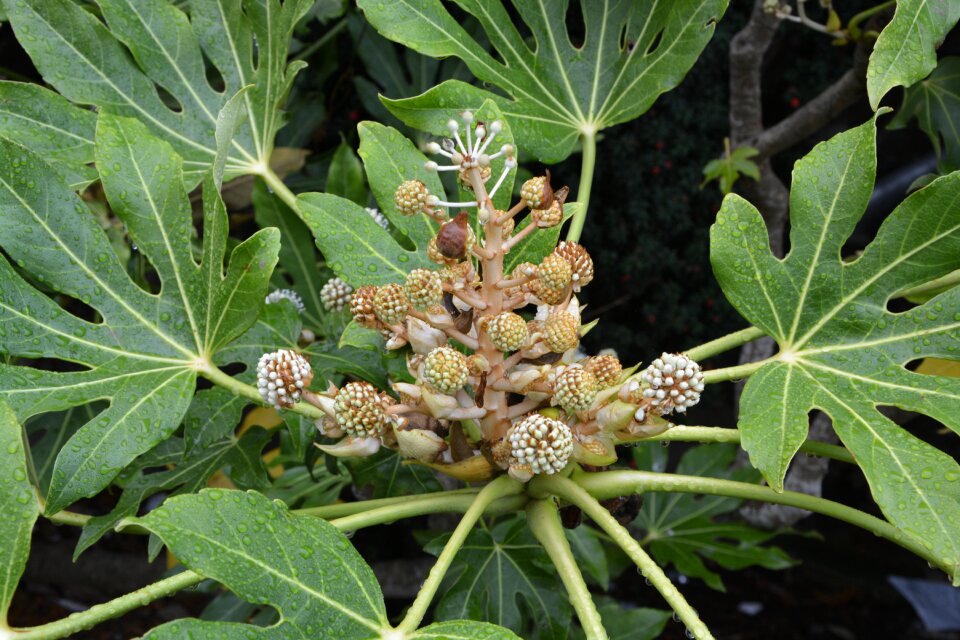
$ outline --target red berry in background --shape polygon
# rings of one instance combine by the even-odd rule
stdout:
[[[666,159],[663,163],[664,168],[670,171],[673,167],[672,161]]]
[[[712,309],[714,304],[714,301],[712,297],[708,297],[705,302],[705,305],[707,309]]]
[[[651,313],[649,314],[648,314],[646,319],[647,319],[648,324],[652,324],[650,325],[656,324],[656,315]]]
[[[348,112],[348,119],[352,122],[358,122],[360,119],[360,114],[358,110],[352,110]]]
[[[665,145],[663,141],[661,140],[657,140],[654,145],[656,150],[660,151],[664,149]]]
[[[660,175],[661,171],[661,167],[659,166],[655,166],[651,169],[651,173],[655,176],[656,176]]]
[[[791,108],[795,109],[799,107],[801,103],[798,97],[795,96],[790,99],[789,104]]]

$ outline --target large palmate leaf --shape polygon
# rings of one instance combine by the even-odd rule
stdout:
[[[227,101],[244,86],[253,85],[243,98],[243,123],[230,146],[226,162],[226,177],[249,173],[260,173],[269,162],[275,133],[283,125],[281,106],[295,75],[304,63],[287,63],[289,40],[294,26],[312,4],[309,0],[214,0],[190,3],[190,17],[168,0],[97,0],[104,22],[72,0],[2,0],[15,34],[46,81],[71,101],[139,119],[155,135],[169,142],[184,160],[184,179],[190,187],[198,183],[218,152],[215,137],[218,116]],[[35,125],[54,124],[64,116],[61,109],[50,109]],[[212,63],[219,76],[216,88],[208,79],[206,59]],[[65,139],[62,146],[68,148],[77,141]]]
[[[10,603],[28,557],[33,526],[39,514],[39,504],[29,480],[23,433],[15,414],[6,403],[0,402],[0,477],[4,478],[0,484],[0,567],[5,568],[0,574],[0,631],[7,628],[7,615]]]
[[[211,622],[193,619],[164,624],[145,636],[151,640],[235,638],[255,639],[324,638],[355,640],[389,637],[391,632],[381,591],[372,571],[341,531],[322,519],[290,514],[286,507],[255,492],[205,490],[197,494],[174,497],[143,518],[130,519],[159,536],[177,558],[192,570],[220,582],[246,601],[272,605],[281,614],[277,623],[267,628],[232,622]],[[436,638],[482,638],[492,640],[513,640],[517,637],[503,629],[480,623],[458,621],[426,627],[411,637]]]
[[[883,96],[896,86],[909,86],[926,77],[937,65],[936,51],[946,35],[960,19],[960,5],[954,0],[897,0],[896,12],[892,20],[883,30],[877,39],[870,57],[867,72],[867,87],[870,104],[876,110]]]
[[[575,46],[565,27],[569,1],[513,0],[512,5],[532,36],[528,40],[514,24],[515,20],[501,2],[486,0],[456,0],[456,4],[479,21],[497,55],[488,52],[461,26],[439,0],[358,1],[367,19],[385,36],[426,55],[441,58],[452,56],[462,59],[477,78],[502,90],[506,97],[453,79],[415,98],[384,102],[399,119],[416,128],[432,131],[443,124],[439,112],[477,107],[486,99],[494,99],[513,127],[519,144],[544,162],[559,162],[575,149],[578,137],[630,120],[644,113],[660,95],[678,85],[710,39],[716,22],[726,9],[727,0],[581,0],[580,5],[586,30],[581,44]]]
[[[910,196],[890,215],[861,256],[846,263],[839,253],[864,211],[872,191],[876,164],[874,122],[869,122],[819,145],[795,166],[792,183],[790,254],[780,261],[770,253],[765,225],[756,209],[738,196],[728,196],[711,231],[711,257],[717,277],[730,301],[746,318],[776,339],[782,351],[749,378],[742,397],[739,429],[751,460],[775,489],[781,490],[785,470],[808,432],[808,414],[816,407],[829,415],[840,438],[857,460],[883,513],[896,525],[927,543],[960,581],[960,466],[957,461],[896,425],[875,409],[881,404],[926,414],[960,432],[960,379],[912,373],[905,365],[927,356],[957,359],[960,355],[960,287],[949,290],[902,314],[886,311],[887,301],[902,289],[937,278],[960,266],[960,173],[946,175]]]
[[[725,591],[721,576],[706,565],[704,559],[710,560],[725,569],[736,570],[757,565],[769,569],[782,569],[793,565],[787,553],[776,547],[760,546],[775,536],[776,532],[757,529],[741,522],[715,520],[737,510],[744,501],[728,497],[690,494],[662,494],[650,493],[644,496],[644,503],[632,526],[642,530],[644,544],[662,565],[673,564],[676,569],[687,576],[699,578],[714,589]],[[737,450],[734,445],[716,444],[696,446],[686,451],[677,464],[675,473],[698,477],[713,477],[751,482],[759,480],[759,474],[748,466],[733,467]],[[633,452],[638,469],[662,472],[667,470],[667,451],[657,443],[640,443]]]
[[[902,105],[889,125],[890,128],[898,128],[906,126],[911,119],[915,117],[919,126],[930,138],[939,160],[939,169],[943,174],[960,168],[960,57],[948,57],[941,60],[937,67],[929,77],[905,90]]]
[[[143,123],[103,113],[98,123],[96,159],[107,196],[132,239],[154,267],[162,285],[159,295],[142,290],[129,278],[105,236],[80,199],[55,177],[39,157],[9,142],[0,141],[0,244],[8,255],[47,287],[91,306],[99,315],[92,321],[72,314],[29,284],[5,259],[0,259],[0,313],[6,354],[26,358],[53,358],[78,364],[67,372],[42,370],[24,364],[0,366],[0,398],[6,399],[21,419],[105,399],[110,404],[84,424],[61,449],[51,476],[47,507],[53,513],[81,497],[95,494],[135,458],[169,436],[178,425],[192,398],[197,371],[208,368],[215,353],[243,332],[256,319],[278,251],[279,235],[275,229],[262,230],[234,249],[226,274],[224,269],[227,217],[212,175],[207,178],[204,193],[203,257],[199,266],[192,256],[191,206],[181,176],[181,160],[167,143],[149,136]]]
[[[94,135],[96,123],[96,114],[76,106],[58,94],[35,84],[5,81],[0,83],[0,137],[13,141],[41,155],[64,179],[74,190],[81,190],[97,178],[96,170],[89,166],[94,160]]]
[[[502,521],[491,528],[477,529],[468,536],[450,569],[443,594],[433,615],[440,620],[462,618],[484,620],[507,627],[531,640],[566,639],[572,614],[572,609],[546,553],[533,536],[524,518],[516,517]],[[429,542],[424,549],[436,555],[440,554],[450,534],[444,534]]]
[[[355,485],[359,487],[370,487],[373,491],[372,498],[383,498],[441,491],[442,487],[431,470],[419,465],[404,464],[404,458],[394,451],[383,448],[372,456],[347,460],[346,464]]]

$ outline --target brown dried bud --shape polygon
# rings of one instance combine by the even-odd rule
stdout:
[[[353,317],[360,325],[370,328],[375,328],[379,325],[375,312],[374,301],[378,288],[376,285],[365,285],[357,289],[353,294],[350,301],[350,310]]]
[[[571,268],[573,285],[575,291],[579,291],[581,287],[585,286],[591,282],[594,276],[594,267],[592,259],[589,254],[583,246],[574,242],[563,241],[555,248],[554,253],[564,258],[569,264]]]
[[[461,211],[454,219],[442,225],[436,237],[436,246],[440,254],[446,258],[459,260],[465,258],[475,241],[475,236],[469,224],[467,211]]]

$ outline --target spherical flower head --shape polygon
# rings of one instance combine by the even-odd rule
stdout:
[[[282,349],[275,352],[266,353],[260,359],[257,366],[257,384],[260,395],[264,400],[278,409],[291,407],[300,401],[303,389],[308,388],[313,376],[312,369],[308,361],[302,356],[291,350]]]
[[[571,283],[572,271],[568,262],[562,256],[552,253],[542,259],[537,271],[541,285],[549,289],[558,290],[563,290]]]
[[[591,257],[583,246],[575,242],[562,241],[555,249],[554,253],[564,258],[570,266],[572,271],[572,278],[575,291],[579,291],[581,287],[585,286],[591,282],[594,277],[594,265]]]
[[[441,303],[443,295],[441,276],[436,272],[426,269],[415,269],[408,274],[404,287],[406,295],[412,306],[419,311],[426,311],[435,307]]]
[[[540,209],[549,207],[553,201],[553,190],[550,185],[549,176],[538,176],[525,181],[521,188],[521,197],[531,209]]]
[[[573,440],[570,428],[564,423],[540,414],[531,414],[520,422],[513,425],[508,432],[506,438],[510,445],[510,454],[509,465],[512,471],[517,470],[535,475],[540,474],[554,474],[562,471],[570,459],[573,449]]]
[[[398,211],[403,215],[408,216],[412,216],[424,212],[427,205],[427,199],[430,194],[428,189],[423,182],[416,180],[409,180],[402,183],[395,192],[394,201]]]
[[[299,313],[303,313],[305,310],[305,306],[300,296],[295,291],[288,289],[279,289],[273,291],[266,296],[265,301],[266,304],[276,304],[283,300],[288,300],[294,305]]]
[[[622,365],[616,356],[608,355],[602,355],[591,358],[586,364],[584,368],[595,376],[600,388],[609,388],[617,383],[622,373]]]
[[[548,208],[540,209],[532,209],[531,214],[533,222],[542,228],[547,228],[559,225],[563,219],[563,213],[562,206],[559,200],[554,199]]]
[[[393,283],[378,287],[373,303],[374,310],[377,318],[386,325],[396,325],[400,323],[406,318],[410,305],[402,285]]]
[[[321,301],[324,307],[329,311],[340,311],[351,303],[351,297],[353,290],[347,283],[338,277],[336,277],[327,281],[321,289],[320,294]]]
[[[579,321],[571,313],[564,311],[557,311],[548,317],[543,326],[544,340],[548,348],[554,353],[562,353],[575,348],[579,342]]]
[[[363,438],[380,436],[386,420],[386,416],[383,397],[374,386],[366,382],[349,382],[339,389],[334,400],[334,409],[336,420],[339,425],[348,436]]]
[[[377,285],[365,285],[357,289],[352,295],[350,299],[350,308],[351,314],[355,321],[362,326],[370,328],[376,328],[379,324],[375,313],[374,300],[378,290]]]
[[[526,321],[516,313],[510,312],[503,312],[490,319],[486,327],[486,331],[496,349],[505,352],[511,352],[520,349],[528,338],[528,330]]]
[[[512,236],[515,229],[515,221],[513,217],[511,217],[503,222],[501,226],[501,233],[503,238],[508,238]],[[498,215],[502,213],[503,212],[498,212]]]
[[[466,384],[469,374],[469,369],[466,356],[453,348],[447,347],[439,347],[432,350],[425,358],[423,364],[423,379],[433,389],[443,394],[451,395],[457,392]]]
[[[460,184],[466,191],[473,192],[473,186],[467,174],[467,169],[461,169],[458,172],[458,176]],[[487,183],[491,176],[492,171],[490,166],[483,166],[479,169],[482,182]]]
[[[574,413],[587,410],[592,404],[596,398],[599,386],[596,378],[593,374],[581,366],[566,366],[556,378],[554,384],[554,399],[559,406],[569,413]]]
[[[689,407],[698,403],[704,387],[703,377],[700,366],[693,360],[683,355],[664,353],[653,361],[641,374],[641,380],[647,385],[642,392],[642,397],[649,403],[652,412],[662,415],[667,415],[673,412],[683,413]]]

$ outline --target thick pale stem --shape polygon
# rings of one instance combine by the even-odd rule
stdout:
[[[716,427],[675,425],[663,433],[644,439],[644,441],[676,442],[730,443],[739,444],[741,439],[739,430]],[[828,458],[843,462],[854,463],[855,461],[852,455],[846,448],[839,446],[813,440],[806,440],[800,447],[801,452],[811,455]]]
[[[690,633],[699,640],[712,640],[713,636],[694,610],[657,564],[642,548],[626,528],[620,525],[607,509],[586,491],[573,481],[559,476],[538,476],[531,483],[530,490],[535,494],[539,491],[550,493],[576,505],[609,535],[613,542],[622,548],[640,569],[645,578],[655,587],[675,612]],[[604,473],[595,475],[608,475]]]
[[[286,185],[280,177],[269,167],[264,167],[260,175],[272,191],[276,195],[291,209],[302,219],[303,215],[298,204],[297,197]]]
[[[588,209],[592,185],[596,155],[596,131],[591,129],[581,134],[582,157],[581,173],[577,196],[577,202],[581,206],[572,219],[567,236],[567,241],[578,242],[581,235]]]
[[[569,599],[575,610],[587,640],[605,640],[609,637],[602,624],[600,615],[592,598],[567,541],[557,508],[552,498],[528,502],[526,512],[529,526],[548,554],[569,595]]]
[[[529,224],[517,232],[504,243],[502,249],[504,253],[508,252],[521,241],[533,233],[536,232],[538,228],[536,224],[531,220]]]
[[[522,491],[523,486],[508,476],[501,476],[483,488],[473,501],[447,542],[436,563],[432,568],[415,600],[397,629],[404,633],[411,633],[416,630],[423,618],[454,558],[478,520],[492,503],[498,499],[518,494]]]
[[[382,523],[436,513],[465,513],[475,502],[480,493],[448,496],[438,496],[428,500],[409,500],[405,503],[390,505],[339,518],[333,523],[345,530],[356,530]],[[511,496],[495,500],[487,504],[484,511],[494,514],[500,514],[519,510],[526,504],[525,496]]]
[[[602,499],[638,493],[657,492],[693,493],[725,496],[791,506],[829,516],[860,527],[903,547],[952,575],[951,570],[918,540],[885,521],[863,512],[832,501],[801,493],[789,491],[778,492],[768,487],[721,479],[639,471],[614,471],[599,473],[582,473],[575,476],[576,483],[595,498]]]
[[[736,366],[704,371],[703,373],[704,383],[709,384],[725,381],[738,380],[747,378],[760,368],[766,364],[777,360],[778,356],[776,355],[767,359]]]
[[[754,327],[751,327],[729,334],[685,351],[685,354],[694,360],[701,361],[741,346],[766,335],[761,329]]]
[[[214,365],[208,363],[198,371],[202,376],[214,383],[227,389],[236,395],[248,398],[259,404],[265,404],[257,388],[242,382],[225,373]],[[320,409],[306,402],[301,402],[288,409],[293,412],[301,414],[314,419],[322,418],[325,414]]]

